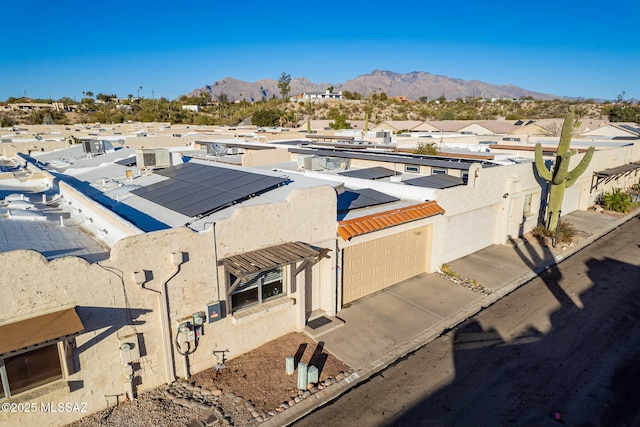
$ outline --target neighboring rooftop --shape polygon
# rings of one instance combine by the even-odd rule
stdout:
[[[0,185],[0,198],[3,202],[0,208],[0,252],[22,249],[30,249],[40,252],[48,259],[52,259],[67,256],[77,256],[93,262],[109,258],[109,249],[88,233],[83,228],[82,220],[73,217],[73,213],[62,204],[51,200],[51,194],[42,188],[13,185]],[[43,196],[47,198],[47,202],[43,204]]]

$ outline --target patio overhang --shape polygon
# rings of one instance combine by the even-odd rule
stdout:
[[[325,255],[328,249],[322,249],[313,247],[305,243],[299,242],[290,242],[262,249],[247,252],[237,255],[230,256],[219,261],[224,266],[226,270],[237,277],[243,277],[255,273],[267,270],[292,264],[304,260],[313,260]]]
[[[597,190],[599,185],[604,182],[607,183],[622,176],[628,175],[632,173],[637,173],[640,168],[640,162],[633,162],[628,164],[616,167],[594,172],[592,178],[591,188],[590,192]]]
[[[3,338],[0,341],[0,355],[1,355],[43,344],[53,343],[79,334],[84,330],[84,326],[77,313],[74,307],[11,323],[0,325],[0,334]]]

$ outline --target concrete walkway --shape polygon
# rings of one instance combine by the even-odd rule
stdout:
[[[473,291],[460,285],[455,284],[435,274],[429,274],[410,279],[361,300],[340,312],[338,316],[346,323],[342,326],[317,338],[325,343],[325,348],[356,370],[375,364],[387,354],[392,359],[397,358],[399,348],[414,340],[423,341],[422,335],[427,331],[444,327],[451,316],[474,305],[482,298],[482,294]]]
[[[345,323],[315,339],[324,343],[324,348],[342,360],[354,369],[354,373],[335,386],[327,388],[272,418],[265,424],[277,426],[288,425],[311,411],[344,393],[350,388],[406,355],[421,347],[535,277],[542,271],[570,256],[620,225],[640,214],[640,208],[623,217],[613,217],[591,211],[579,211],[563,216],[578,230],[589,230],[589,235],[573,247],[565,248],[544,248],[537,244],[520,239],[504,245],[494,245],[449,263],[451,270],[464,277],[475,280],[487,289],[488,293],[478,292],[450,281],[437,274],[425,274],[405,281],[355,302],[351,306],[340,311],[337,316]]]

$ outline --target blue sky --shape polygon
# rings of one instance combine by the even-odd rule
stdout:
[[[377,69],[402,72],[423,71],[438,75],[497,84],[513,84],[530,90],[557,95],[613,100],[624,91],[626,98],[640,98],[640,1],[624,0],[613,3],[586,1],[541,0],[533,3],[462,0],[441,1],[419,0],[391,1],[253,1],[185,0],[181,2],[151,1],[0,0],[0,100],[25,95],[35,98],[81,97],[84,91],[136,96],[141,85],[140,96],[174,98],[227,76],[251,82],[265,78],[277,79],[283,71],[294,77],[306,77],[317,83],[340,83]]]

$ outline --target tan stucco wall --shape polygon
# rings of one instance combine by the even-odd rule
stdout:
[[[436,200],[446,211],[445,218],[483,209],[490,209],[494,212],[495,220],[494,244],[504,244],[510,236],[516,237],[528,232],[538,224],[540,206],[544,182],[538,182],[533,162],[514,165],[479,169],[477,179],[473,169],[470,170],[469,185],[440,190],[436,193]],[[562,207],[562,215],[567,214],[576,210],[583,210],[593,205],[601,193],[617,187],[624,188],[640,181],[640,172],[634,172],[607,183],[601,183],[597,190],[590,191],[594,172],[640,160],[640,144],[636,144],[618,148],[596,151],[588,168],[577,180],[574,185],[566,189]],[[443,227],[434,227],[434,250],[433,263],[437,266],[473,252],[478,249],[473,246],[474,242],[470,240],[455,241],[450,238],[451,232],[443,221]],[[526,194],[532,194],[531,214],[522,216]],[[578,154],[572,157],[569,170],[574,169],[585,154]]]
[[[243,207],[235,211],[231,217],[217,222],[215,228],[218,255],[219,259],[253,250],[267,248],[278,244],[298,241],[330,250],[328,257],[313,266],[313,287],[319,291],[318,302],[319,308],[331,314],[335,313],[335,293],[336,221],[337,199],[335,190],[330,185],[293,191],[284,202]],[[304,326],[305,305],[304,284],[304,273],[300,273],[296,279],[295,288],[296,292],[291,296],[301,303],[290,309],[295,318],[295,322],[281,325],[282,329],[268,332],[269,336],[279,336],[284,333],[299,330]],[[226,277],[223,267],[218,267],[218,276],[223,290]]]
[[[125,238],[115,246],[109,259],[92,265],[78,257],[65,257],[48,262],[40,253],[24,250],[0,253],[0,263],[13,266],[4,271],[0,279],[0,289],[6,303],[0,318],[0,323],[9,323],[75,305],[87,332],[75,338],[79,369],[66,379],[80,385],[76,391],[69,393],[62,380],[15,396],[11,401],[40,403],[53,402],[86,402],[89,413],[105,408],[105,394],[119,394],[124,392],[125,373],[120,358],[118,337],[126,336],[136,332],[141,335],[146,353],[137,372],[141,381],[138,392],[160,385],[166,381],[157,293],[143,289],[133,281],[133,271],[148,270],[150,279],[145,287],[159,290],[163,281],[172,274],[174,267],[169,261],[171,252],[183,252],[186,259],[179,272],[168,284],[170,325],[175,325],[175,319],[203,310],[205,303],[216,299],[217,291],[212,273],[215,269],[214,253],[211,233],[199,235],[188,229],[182,228]],[[83,414],[73,413],[47,414],[38,412],[22,415],[18,420],[15,414],[0,413],[0,424],[14,425],[18,421],[26,425],[53,425],[69,422]],[[202,338],[199,352],[192,359],[193,372],[205,369],[210,361],[208,357],[214,347],[214,333]],[[176,359],[176,374],[182,375],[182,360]],[[135,326],[125,326],[133,320]]]
[[[63,140],[44,140],[42,141],[27,141],[23,142],[19,141],[15,141],[7,143],[0,144],[3,156],[8,158],[15,157],[19,153],[26,154],[30,152],[51,151],[69,147],[69,144]]]
[[[259,150],[246,150],[246,153],[242,157],[242,166],[248,167],[252,167],[287,162],[291,160],[291,156],[287,148],[275,148],[277,149]]]
[[[124,145],[133,149],[148,148],[177,147],[189,147],[194,139],[197,139],[193,137],[151,136],[145,137],[139,136],[141,137],[127,137]]]
[[[286,242],[300,241],[331,250],[328,257],[309,267],[314,287],[306,286],[304,270],[292,281],[290,267],[286,272],[290,290],[287,296],[261,306],[250,315],[235,316],[228,313],[218,322],[206,323],[197,350],[188,358],[192,373],[211,368],[215,362],[212,356],[213,350],[228,350],[226,358],[232,358],[287,333],[304,328],[306,289],[318,291],[319,304],[335,313],[335,228],[336,194],[332,187],[324,186],[294,191],[284,202],[249,206],[238,209],[232,217],[215,223],[215,236],[221,253],[215,254],[213,227],[199,234],[187,228],[179,228],[125,237],[114,245],[109,259],[91,264],[80,258],[68,257],[48,261],[37,251],[23,250],[0,253],[0,264],[13,266],[0,276],[0,290],[6,303],[0,316],[0,324],[11,323],[68,307],[76,307],[86,331],[75,338],[78,370],[65,379],[14,396],[11,401],[36,403],[59,402],[86,403],[89,413],[106,408],[105,395],[116,395],[126,392],[125,370],[121,361],[118,338],[138,334],[144,352],[135,372],[140,381],[138,393],[172,380],[166,374],[167,360],[171,361],[176,376],[183,377],[185,373],[184,357],[175,352],[176,321],[205,310],[206,303],[214,303],[226,298],[225,271],[217,263],[222,257]],[[0,413],[0,424],[61,425],[72,421],[87,413],[36,413],[25,414]],[[159,293],[166,284],[169,322],[162,322]],[[168,333],[172,357],[166,359],[163,327]],[[134,272],[146,272],[145,286],[135,283]],[[171,260],[172,253],[179,253],[182,261],[178,270]],[[66,381],[73,382],[75,391],[70,391]]]
[[[444,218],[434,229],[433,269],[445,263],[478,250],[477,241],[472,238],[458,240],[450,238],[452,231],[447,229],[448,223],[447,218],[476,211],[478,216],[484,213],[493,215],[493,223],[488,225],[494,227],[492,243],[499,244],[506,242],[509,235],[517,236],[520,230],[527,231],[537,224],[537,215],[524,217],[522,213],[525,195],[533,192],[532,211],[536,213],[540,197],[540,187],[535,177],[532,163],[518,165],[481,168],[477,165],[473,165],[469,172],[469,181],[467,185],[438,190],[436,200],[446,211]]]
[[[282,202],[242,207],[236,210],[230,218],[221,220],[216,223],[216,233],[218,244],[219,257],[223,257],[292,241],[301,241],[307,243],[319,242],[336,238],[336,220],[337,202],[335,190],[329,186],[322,186],[294,191]]]

